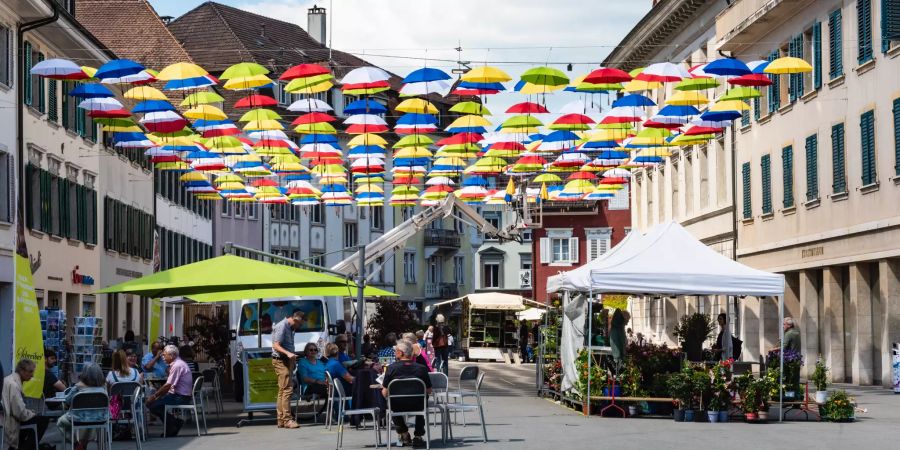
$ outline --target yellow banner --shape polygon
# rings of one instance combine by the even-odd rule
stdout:
[[[278,385],[277,376],[273,367],[271,357],[257,357],[247,360],[248,366],[248,371],[249,401],[250,404],[275,404],[278,391]]]
[[[159,299],[151,299],[150,301],[149,324],[147,340],[148,344],[148,352],[149,350],[149,346],[161,335],[160,328],[161,302]]]
[[[33,378],[24,384],[24,394],[29,397],[38,398],[42,396],[45,369],[42,332],[40,324],[39,307],[37,303],[29,258],[15,254],[15,272],[16,278],[14,320],[15,318],[14,335],[15,362],[24,358],[32,359],[36,364],[36,369]]]

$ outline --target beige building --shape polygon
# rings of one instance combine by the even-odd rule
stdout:
[[[736,259],[755,268],[786,274],[785,313],[798,321],[809,372],[818,354],[824,357],[835,381],[891,386],[890,344],[900,340],[900,265],[900,214],[896,206],[900,200],[900,143],[896,142],[900,115],[899,41],[887,41],[882,19],[882,2],[867,0],[845,1],[790,1],[738,0],[723,8],[716,1],[714,22],[699,20],[685,27],[709,37],[704,43],[673,38],[671,47],[699,50],[713,60],[721,50],[746,61],[791,56],[802,58],[813,66],[812,73],[779,76],[772,87],[762,89],[762,97],[751,102],[752,109],[719,141],[709,144],[705,164],[695,149],[681,151],[659,167],[635,175],[634,224],[642,229],[666,219],[678,220],[707,243],[728,255],[729,248],[717,247],[710,237],[726,233],[732,228],[730,191],[733,176],[737,196],[734,226],[737,230]],[[744,341],[744,359],[754,359],[776,345],[779,327],[776,298],[746,298],[738,300],[739,308],[733,319],[737,333]],[[694,310],[711,313],[721,311],[721,303],[709,298],[634,300],[635,329],[671,342],[667,335],[678,316]],[[713,198],[728,209],[724,214],[688,213],[698,198]],[[710,162],[709,151],[724,146],[724,168]],[[654,61],[697,63],[685,55],[659,55]],[[727,157],[737,154],[733,168]],[[663,173],[664,180],[651,179]]]

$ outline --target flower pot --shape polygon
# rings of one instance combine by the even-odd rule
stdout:
[[[747,412],[746,414],[745,412],[745,417],[748,422],[753,422],[758,420],[758,416],[757,413],[753,412]]]
[[[717,423],[718,421],[719,415],[719,411],[711,410],[707,412],[708,419],[710,423]]]
[[[718,414],[718,421],[724,423],[729,421],[729,414],[727,410],[723,411],[719,411]]]
[[[685,410],[681,409],[675,409],[673,413],[674,420],[677,422],[681,422],[684,421]]]
[[[708,411],[701,410],[695,412],[695,422],[699,422],[704,423],[708,421],[707,412]]]
[[[629,405],[628,408],[629,414],[630,416],[634,416],[638,415],[640,411],[637,405]]]
[[[823,404],[827,401],[828,393],[829,392],[822,390],[824,391],[816,391],[815,394],[815,400],[817,404]]]
[[[690,409],[688,410],[684,410],[684,422],[693,422],[695,419],[695,411]]]

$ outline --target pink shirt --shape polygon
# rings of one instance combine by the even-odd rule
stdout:
[[[179,358],[178,358],[169,365],[169,374],[166,382],[172,386],[172,392],[178,395],[187,396],[192,396],[192,374],[190,369],[186,362]]]

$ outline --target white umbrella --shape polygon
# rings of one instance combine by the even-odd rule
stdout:
[[[448,177],[438,176],[440,177],[434,177],[428,180],[425,184],[431,186],[437,185],[441,185],[454,186],[455,182]]]
[[[391,77],[386,71],[376,67],[367,66],[354,69],[347,73],[340,81],[341,84],[351,84],[372,83],[387,80]]]
[[[306,98],[295,101],[286,108],[290,111],[297,112],[325,112],[333,110],[333,108],[325,102],[321,100],[312,98]]]
[[[348,117],[343,123],[346,125],[387,125],[384,119],[376,115],[370,114],[356,114]]]
[[[30,73],[34,75],[47,76],[64,76],[82,73],[81,67],[71,61],[63,59],[54,58],[39,62],[31,68]]]
[[[156,111],[145,114],[144,117],[139,121],[142,123],[150,123],[165,122],[169,122],[177,120],[183,120],[181,116],[177,112],[173,111]]]
[[[141,82],[153,79],[153,75],[145,70],[135,74],[129,75],[121,77],[111,78],[103,78],[100,82],[104,84],[120,84]]]
[[[282,130],[261,130],[257,131],[254,131],[247,133],[248,137],[252,139],[289,139],[286,133]]]
[[[82,100],[77,107],[91,111],[106,111],[122,109],[123,105],[119,101],[112,97],[108,97],[104,98],[90,98]]]
[[[408,96],[425,95],[433,93],[437,94],[443,97],[448,94],[452,86],[447,80],[437,80],[436,81],[409,83],[403,85],[400,91],[401,96]]]

